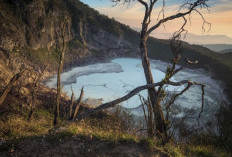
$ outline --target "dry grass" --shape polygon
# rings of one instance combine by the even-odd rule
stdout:
[[[36,110],[34,114],[34,118],[30,121],[27,120],[27,117],[23,117],[19,115],[16,115],[10,114],[6,117],[4,117],[4,120],[0,120],[0,138],[2,138],[6,140],[11,140],[15,139],[28,137],[35,136],[39,136],[45,134],[47,134],[49,129],[50,130],[53,127],[52,124],[53,117],[52,114],[47,111],[43,110]]]
[[[232,155],[227,153],[224,150],[218,149],[212,146],[199,146],[179,144],[171,142],[163,146],[159,140],[149,139],[145,137],[138,136],[134,134],[127,130],[121,129],[119,125],[114,125],[121,122],[115,117],[111,118],[107,117],[99,119],[97,118],[91,118],[83,120],[77,123],[72,123],[67,125],[68,121],[62,120],[61,125],[57,128],[54,129],[52,124],[53,118],[53,113],[45,110],[37,110],[34,114],[33,119],[29,122],[26,117],[21,116],[17,115],[8,115],[6,119],[0,121],[0,137],[9,142],[1,146],[1,150],[4,151],[14,148],[17,152],[16,144],[25,139],[27,139],[24,142],[32,140],[36,141],[35,137],[40,138],[46,138],[48,143],[45,144],[47,145],[55,143],[67,142],[67,144],[74,140],[71,139],[76,137],[80,138],[83,137],[82,141],[89,142],[93,141],[100,144],[100,143],[104,145],[104,140],[106,145],[113,143],[117,145],[117,147],[123,147],[120,144],[124,145],[131,149],[134,144],[135,151],[140,151],[144,149],[145,152],[150,152],[160,154],[166,154],[166,156],[182,157],[187,156],[194,156],[211,157],[218,156],[223,157]]]

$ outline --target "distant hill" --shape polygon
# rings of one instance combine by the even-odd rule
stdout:
[[[231,44],[232,46],[232,38],[229,37],[224,35],[198,35],[190,34],[190,33],[186,35],[185,41],[190,43],[192,44],[205,45],[212,44],[210,45],[215,44]]]
[[[232,49],[225,49],[221,51],[219,52],[221,53],[232,53]]]
[[[226,52],[230,52],[228,51],[232,50],[232,44],[205,44],[207,45],[203,45],[203,46],[208,48],[213,51],[218,52],[225,53]]]
[[[224,44],[232,45],[232,38],[224,35],[203,35],[205,34],[199,35],[189,33],[188,32],[183,40],[191,44],[203,45],[207,45]],[[168,33],[160,33],[156,32],[158,33],[152,33],[152,37],[153,36],[160,39],[169,39],[174,34]],[[139,29],[134,29],[137,30]]]

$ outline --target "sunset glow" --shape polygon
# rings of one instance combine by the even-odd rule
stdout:
[[[128,5],[121,6],[123,5],[112,6],[115,4],[109,0],[98,0],[94,1],[90,0],[81,0],[85,3],[99,11],[101,13],[107,15],[111,18],[114,18],[119,21],[130,26],[139,30],[141,26],[141,22],[144,15],[144,10],[142,5],[136,2],[132,2]],[[209,32],[208,31],[209,29],[207,25],[205,25],[206,32],[204,34],[207,35],[224,35],[232,37],[232,1],[228,0],[216,0],[212,1],[208,1],[209,11],[206,9],[199,9],[204,16],[205,20],[211,24],[211,28]],[[194,34],[199,35],[203,34],[202,26],[203,22],[201,16],[196,13],[192,13],[191,20],[191,24],[189,21],[187,26],[188,32]],[[177,30],[180,27],[184,20],[175,20],[165,24],[165,28],[161,26],[156,32],[159,37],[166,36],[162,33],[170,34]],[[184,1],[176,0],[176,4],[170,1],[166,1],[165,16],[171,15],[177,13],[179,7],[182,2],[184,3]],[[162,6],[162,1],[159,1],[154,10],[153,15],[152,22],[155,23],[157,22],[157,18]]]

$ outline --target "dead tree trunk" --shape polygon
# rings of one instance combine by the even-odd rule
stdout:
[[[92,114],[100,111],[111,107],[115,107],[116,105],[129,99],[134,96],[138,93],[146,89],[148,89],[158,87],[165,84],[168,85],[176,86],[187,85],[187,86],[181,93],[183,94],[186,90],[190,87],[194,85],[202,86],[204,85],[196,82],[192,82],[189,80],[185,80],[178,82],[174,82],[170,81],[163,83],[163,81],[152,84],[148,84],[141,86],[138,87],[134,89],[122,97],[106,103],[102,104],[95,108],[87,110],[87,111],[82,114],[77,116],[73,121],[80,121],[82,119],[87,117]],[[182,94],[179,94],[178,93],[177,97],[180,95]]]
[[[154,135],[154,128],[155,130],[154,125],[154,117],[152,109],[152,107],[149,96],[148,97],[147,101],[144,97],[143,97],[140,95],[139,95],[141,103],[142,103],[143,113],[144,111],[144,116],[146,124],[146,128],[148,137],[152,138]]]
[[[187,21],[185,17],[185,16],[189,15],[194,11],[200,15],[203,21],[203,25],[202,27],[204,32],[204,25],[207,24],[211,27],[211,24],[205,21],[205,20],[201,13],[197,9],[198,5],[202,8],[204,7],[208,8],[207,1],[203,0],[196,0],[193,2],[187,2],[182,5],[179,9],[178,13],[176,13],[170,16],[165,17],[164,12],[165,4],[165,0],[163,2],[163,7],[162,9],[158,15],[158,21],[156,24],[149,26],[151,22],[151,15],[154,8],[154,4],[157,3],[157,0],[138,0],[139,3],[145,7],[145,11],[143,20],[142,25],[142,27],[140,39],[140,46],[141,58],[145,76],[147,84],[154,84],[153,77],[151,71],[149,59],[148,59],[146,43],[149,36],[152,32],[158,28],[163,24],[169,21],[181,18],[185,21],[181,28],[178,34],[175,38],[179,36],[184,30],[184,26],[186,25]],[[177,69],[175,70],[176,61],[173,61],[173,67],[171,70],[166,72],[166,77],[161,83],[158,90],[154,88],[149,88],[148,91],[150,100],[152,105],[152,109],[154,114],[154,118],[156,130],[157,135],[158,135],[162,138],[163,142],[165,142],[167,138],[167,128],[164,115],[162,109],[161,102],[163,98],[164,97],[162,92],[163,88],[163,85],[169,82],[171,77],[176,73],[182,69]],[[132,2],[132,0],[115,0],[113,1],[117,3],[123,1],[123,4]],[[163,18],[159,20],[160,13],[161,14],[163,14]],[[179,60],[179,56],[175,56],[174,60],[175,59]],[[192,85],[188,83],[189,87],[190,86]],[[204,92],[203,94],[202,98],[203,96],[204,98]],[[187,8],[188,9],[183,9],[183,8]],[[167,68],[167,70],[170,70],[170,69]]]
[[[165,118],[162,109],[161,104],[161,100],[158,96],[155,88],[150,88],[152,89],[148,89],[148,91],[150,99],[152,105],[152,109],[154,113],[155,123],[157,133],[162,137],[162,139],[167,137],[167,128],[165,122]],[[142,63],[146,80],[147,84],[152,84],[154,83],[152,73],[151,74],[150,62],[148,58],[147,51],[146,42],[148,37],[146,34],[147,29],[147,25],[145,23],[142,29],[141,36],[140,47]]]
[[[83,91],[84,87],[82,87],[80,95],[78,100],[77,101],[77,102],[74,112],[71,117],[70,120],[72,120],[77,116],[80,106],[82,99],[84,95],[84,89]]]
[[[74,95],[74,91],[73,93],[72,84],[71,86],[72,93],[71,97],[71,101],[69,113],[69,119],[71,119],[73,111]]]
[[[21,70],[20,72],[13,76],[8,84],[5,88],[3,93],[0,98],[0,107],[2,105],[7,96],[15,82],[24,74],[25,70]]]
[[[62,49],[60,56],[58,71],[57,78],[57,91],[56,102],[56,106],[54,112],[54,119],[53,123],[55,127],[58,123],[59,113],[60,100],[61,86],[61,74],[63,66],[64,57],[66,49],[65,36],[65,28],[66,22],[65,20],[64,25],[62,29],[62,36],[63,40]]]
[[[35,109],[35,106],[37,102],[36,103],[37,99],[36,101],[37,97],[36,99],[37,90],[39,85],[39,83],[46,69],[46,66],[41,73],[39,75],[37,79],[34,84],[34,87],[33,87],[31,100],[29,105],[30,109],[30,111],[28,117],[28,121],[30,121],[33,113],[34,113]]]

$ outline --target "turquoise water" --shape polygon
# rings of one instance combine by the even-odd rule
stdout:
[[[84,94],[84,99],[89,98],[93,98],[98,99],[102,98],[103,102],[107,102],[123,96],[135,87],[146,84],[145,78],[141,64],[141,60],[137,59],[127,58],[119,58],[111,61],[111,63],[104,63],[74,68],[71,70],[62,74],[63,90],[69,95],[71,95],[71,83],[76,97],[78,97],[82,86],[84,86],[85,96]],[[179,73],[172,78],[173,81],[179,81],[185,79],[189,79],[200,82],[206,84],[205,107],[207,112],[212,112],[211,109],[215,109],[223,98],[222,97],[223,94],[222,89],[218,82],[212,79],[208,72],[201,70],[197,70],[185,69]],[[178,99],[176,103],[180,105],[185,108],[199,108],[201,105],[201,88],[196,86],[191,88],[191,89]],[[155,82],[161,81],[164,77],[164,73],[166,68],[168,64],[160,61],[151,61],[151,67]],[[141,105],[138,95],[134,97],[123,103],[121,105],[126,108],[135,108]],[[164,89],[172,93],[177,92],[184,88],[184,86],[178,87],[168,86]],[[56,86],[56,76],[48,81],[47,85],[52,88]],[[146,96],[147,91],[144,91],[139,94]]]

